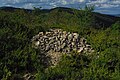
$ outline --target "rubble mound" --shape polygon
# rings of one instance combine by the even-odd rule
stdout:
[[[88,45],[86,39],[81,37],[78,33],[73,33],[64,31],[61,29],[50,29],[49,32],[42,33],[44,32],[38,32],[40,33],[36,35],[32,38],[32,42],[35,48],[39,49],[41,52],[42,53],[48,53],[46,54],[55,60],[51,62],[53,63],[51,64],[57,64],[54,62],[58,61],[59,57],[63,54],[61,53],[65,53],[68,54],[72,52],[70,51],[74,51],[80,53],[92,53],[94,51],[89,44]]]

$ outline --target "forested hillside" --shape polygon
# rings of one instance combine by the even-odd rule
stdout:
[[[92,8],[86,8],[82,10],[78,10],[69,8],[65,8],[61,7],[48,10],[43,10],[36,8],[33,9],[35,10],[29,10],[14,8],[7,8],[3,7],[5,8],[0,8],[0,79],[5,80],[24,80],[24,76],[29,73],[29,76],[31,76],[32,80],[86,80],[119,80],[120,78],[120,17],[118,17],[92,12]],[[42,60],[43,57],[39,56],[40,52],[41,53],[39,49],[35,49],[32,45],[31,38],[40,32],[45,32],[49,30],[50,29],[62,29],[66,31],[79,33],[79,35],[87,39],[87,41],[92,47],[95,51],[90,55],[79,54],[76,52],[70,52],[71,56],[65,55],[63,55],[61,61],[54,67],[50,67],[44,64]]]

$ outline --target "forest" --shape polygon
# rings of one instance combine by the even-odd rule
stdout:
[[[60,7],[48,10],[43,10],[38,8],[34,8],[34,10],[30,10],[15,8],[7,8],[1,7],[0,10],[0,79],[3,80],[24,80],[23,76],[28,73],[30,73],[33,77],[33,79],[28,79],[31,80],[119,80],[120,78],[120,17],[117,17],[109,15],[102,14],[94,12],[92,7],[85,7],[84,9],[80,10],[69,8]],[[90,55],[78,54],[75,52],[70,52],[71,56],[65,55],[62,56],[62,60],[54,67],[52,67],[46,66],[42,60],[42,57],[39,56],[40,52],[39,49],[36,49],[32,47],[32,45],[31,41],[32,37],[41,31],[45,32],[52,28],[52,29],[62,29],[66,31],[79,33],[81,36],[86,38],[88,42],[92,47],[95,51]]]

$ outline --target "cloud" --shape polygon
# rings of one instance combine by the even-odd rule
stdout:
[[[103,8],[109,8],[114,7],[118,7],[119,5],[107,4],[102,4],[98,7]]]
[[[89,5],[94,5],[99,8],[107,8],[116,7],[120,7],[120,1],[118,0],[92,0],[87,3]]]
[[[62,6],[66,5],[64,6],[71,4],[75,4],[73,5],[80,3],[80,4],[83,3],[84,5],[87,4],[92,4],[97,6],[95,7],[102,7],[109,8],[109,6],[112,7],[116,7],[120,5],[120,1],[118,0],[1,0],[0,2],[7,5],[9,4],[13,5],[18,4],[24,4],[25,7],[26,6],[25,8],[29,8],[30,8],[30,6],[31,5],[32,7],[33,5],[36,6],[36,4],[42,6],[43,7],[48,6],[48,5],[52,7],[58,6]],[[26,5],[28,5],[29,5],[28,7]],[[45,4],[47,5],[42,5]],[[23,3],[27,3],[25,4]],[[37,4],[38,3],[40,4]]]
[[[25,4],[21,7],[28,9],[33,9],[34,4],[30,3],[26,4]]]
[[[0,0],[0,6],[7,6],[20,7],[28,9],[32,9],[34,5],[34,7],[50,8],[59,7],[59,6],[64,7],[70,7],[77,8],[82,7],[86,5],[95,5],[96,9],[108,9],[110,11],[111,8],[114,8],[114,10],[118,10],[119,7],[120,9],[120,0]]]

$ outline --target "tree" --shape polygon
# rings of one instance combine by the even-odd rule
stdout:
[[[40,14],[41,10],[42,7],[36,8],[37,7],[33,7],[34,11],[33,9],[33,14],[38,15]]]
[[[86,5],[84,8],[85,11],[89,11],[90,12],[94,11],[95,7],[94,5]]]

